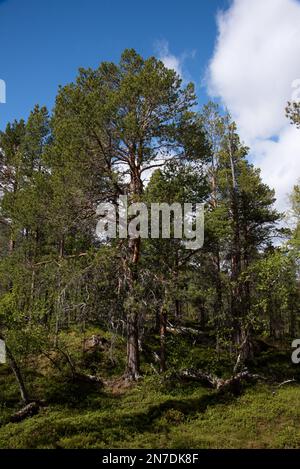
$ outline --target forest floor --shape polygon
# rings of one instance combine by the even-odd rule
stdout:
[[[274,356],[265,351],[265,356],[252,365],[262,372],[268,371],[273,377],[273,382],[268,381],[245,387],[239,395],[221,394],[195,383],[173,380],[170,374],[163,377],[158,376],[144,365],[145,370],[144,377],[135,385],[127,386],[115,375],[107,373],[104,386],[73,382],[67,375],[56,372],[51,374],[46,373],[41,359],[40,369],[26,373],[26,380],[30,387],[30,392],[46,402],[38,414],[19,423],[10,423],[10,417],[15,410],[20,407],[17,388],[10,370],[5,366],[0,366],[0,448],[200,448],[300,448],[300,386],[296,383],[277,388],[277,374],[284,378],[299,374],[299,370],[291,367],[284,352],[279,352]],[[204,369],[212,366],[211,355],[206,347],[195,346],[200,363]],[[183,355],[177,345],[170,357],[171,366],[178,361],[177,353]],[[103,370],[105,369],[106,351],[91,353],[99,360],[99,352],[104,359]],[[226,376],[226,358],[222,363]],[[188,365],[184,360],[191,360],[185,356],[182,365]],[[90,355],[89,366],[93,368]],[[119,366],[116,359],[116,372]],[[216,371],[221,364],[215,366]]]

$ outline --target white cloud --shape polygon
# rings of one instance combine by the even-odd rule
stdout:
[[[290,126],[286,126],[279,134],[278,140],[274,141],[267,139],[258,139],[253,142],[252,149],[255,164],[261,168],[263,179],[268,185],[276,190],[277,204],[277,208],[283,211],[287,209],[289,205],[289,196],[293,186],[300,177],[300,131],[294,127]]]
[[[171,53],[169,47],[169,43],[165,39],[160,41],[156,41],[155,46],[155,50],[159,58],[164,64],[167,68],[175,70],[177,74],[181,77],[184,83],[190,81],[190,77],[184,65],[187,59],[194,59],[196,51],[194,50],[189,52],[185,52],[177,56]]]
[[[300,77],[300,4],[299,0],[233,0],[229,9],[218,14],[218,36],[214,54],[208,69],[208,89],[211,96],[219,97],[229,109],[237,123],[242,137],[252,149],[254,162],[261,167],[264,180],[275,189],[278,200],[278,208],[287,208],[287,196],[300,174],[300,132],[292,128],[285,116],[285,108],[287,101],[297,94],[297,84]]]
[[[159,58],[164,64],[167,68],[175,70],[181,77],[183,76],[182,65],[182,60],[169,52],[169,45],[167,41],[163,40],[164,41],[159,41],[156,43],[156,47],[158,54]]]

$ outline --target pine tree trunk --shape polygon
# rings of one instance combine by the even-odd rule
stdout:
[[[216,312],[219,316],[222,310],[222,288],[221,275],[220,260],[219,247],[217,247],[217,251],[215,256],[214,257],[214,261],[216,269],[215,280],[216,297],[215,306]]]
[[[130,312],[127,316],[127,359],[126,374],[126,378],[130,380],[137,380],[140,376],[139,352],[138,339],[138,318],[136,313]]]
[[[131,380],[137,380],[140,376],[139,344],[138,313],[135,311],[127,311],[127,361],[125,375],[126,379]],[[139,237],[134,239],[129,239],[129,263],[126,263],[126,267],[128,278],[128,295],[131,300],[134,300],[135,294],[134,288],[137,277],[137,271],[141,250],[141,238]],[[143,191],[143,184],[141,178],[140,166],[136,161],[136,148],[133,146],[130,153],[131,167],[131,179],[129,187],[130,195],[139,198]]]
[[[17,381],[22,401],[26,404],[30,403],[29,402],[29,398],[27,390],[21,373],[20,369],[15,360],[9,348],[6,345],[6,351],[10,366],[14,374]]]
[[[229,136],[228,145],[229,143],[229,155],[231,168],[232,178],[231,205],[233,226],[234,226],[233,241],[231,261],[231,278],[233,285],[231,299],[231,308],[234,330],[233,332],[234,336],[234,341],[236,345],[240,345],[242,341],[242,334],[240,321],[241,317],[241,289],[239,283],[239,278],[241,271],[241,251],[240,228],[239,206],[238,193],[238,186],[236,176],[236,171],[232,145],[231,136]]]
[[[198,306],[198,320],[201,332],[202,331],[204,331],[206,327],[206,323],[207,319],[205,308],[203,301],[199,301]]]
[[[6,344],[6,354],[11,368],[14,374],[17,381],[22,400],[26,405],[29,401],[29,399],[25,384],[20,370],[15,360],[11,351],[10,350]],[[15,245],[13,238],[11,233],[11,235],[9,241],[8,249],[9,255],[12,255]],[[11,289],[11,291],[13,286],[11,282],[10,289]],[[1,335],[0,338],[4,340]]]
[[[130,380],[137,380],[140,376],[139,344],[138,317],[138,313],[134,311],[127,311],[127,360],[125,376]],[[131,299],[135,296],[134,288],[134,284],[137,274],[136,270],[140,254],[140,238],[131,240],[130,244],[132,249],[132,260],[128,270],[129,282],[128,294]]]
[[[167,318],[167,314],[164,303],[160,310],[160,372],[163,372],[162,373],[166,371],[166,336]]]
[[[176,324],[180,324],[181,320],[181,305],[180,300],[176,299],[175,300],[175,322]]]

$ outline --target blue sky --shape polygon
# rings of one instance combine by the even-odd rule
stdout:
[[[206,99],[204,88],[199,89],[208,62],[213,52],[216,35],[216,12],[228,4],[228,0],[155,0],[146,2],[135,0],[84,0],[0,0],[0,16],[1,20],[0,41],[1,46],[0,78],[6,81],[7,103],[0,105],[0,130],[9,121],[27,116],[35,103],[44,104],[51,109],[59,85],[72,81],[75,77],[78,67],[95,67],[103,60],[117,60],[125,47],[132,47],[145,56],[158,54],[162,44],[169,43],[169,53],[181,58],[185,74],[196,83],[201,102]]]
[[[199,104],[213,98],[228,108],[237,124],[242,140],[251,148],[249,159],[261,169],[263,180],[276,191],[278,209],[284,210],[289,206],[288,195],[300,176],[300,132],[291,126],[284,113],[287,101],[300,98],[300,0],[153,0],[149,1],[135,0],[0,0],[0,42],[1,46],[0,65],[0,79],[5,80],[7,88],[7,103],[0,105],[0,130],[4,128],[7,122],[15,119],[26,118],[35,104],[46,105],[51,111],[58,87],[74,80],[79,67],[97,67],[102,60],[117,61],[125,48],[134,48],[143,56],[155,55],[161,58],[166,65],[177,70],[185,81],[195,81]]]

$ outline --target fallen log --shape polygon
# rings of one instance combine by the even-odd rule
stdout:
[[[216,388],[217,386],[217,381],[220,379],[215,377],[200,370],[186,369],[188,370],[183,370],[178,373],[178,377],[181,379],[185,379],[199,382],[212,388]]]
[[[166,331],[172,334],[177,335],[183,334],[187,335],[198,336],[202,336],[204,335],[203,331],[200,331],[196,329],[190,327],[180,326],[175,326],[168,322],[166,329]]]
[[[261,376],[256,374],[252,374],[247,370],[238,373],[227,379],[222,379],[210,374],[208,374],[200,370],[183,370],[178,374],[180,379],[187,379],[197,381],[214,389],[220,392],[225,392],[227,391],[236,392],[240,390],[240,387],[243,381],[248,382],[258,380],[264,380],[265,378]]]
[[[288,380],[281,382],[283,383],[278,384],[277,388],[281,388],[281,387],[286,385],[289,384],[296,383],[296,380],[294,379],[290,379]]]
[[[103,386],[103,382],[102,379],[96,376],[87,374],[77,373],[79,372],[74,372],[72,377],[74,381],[86,382],[87,383],[92,383],[96,384],[100,386]]]
[[[22,421],[37,414],[38,413],[40,408],[40,404],[35,401],[28,404],[11,416],[10,421],[10,422],[17,423]]]
[[[76,367],[73,362],[68,352],[58,348],[58,349],[66,359],[70,367],[71,372],[73,381],[78,381],[97,384],[102,386],[103,385],[103,381],[98,377],[93,375],[85,374],[78,372],[77,373]]]

